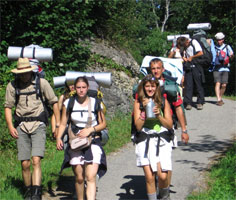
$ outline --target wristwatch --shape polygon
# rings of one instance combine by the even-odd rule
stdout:
[[[181,132],[187,134],[188,133],[187,130]]]

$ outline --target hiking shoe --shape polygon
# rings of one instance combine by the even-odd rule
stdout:
[[[26,190],[24,194],[24,200],[31,200],[31,186],[27,186],[29,187],[26,187]]]
[[[221,100],[219,102],[218,100],[216,104],[217,106],[221,106],[225,103]]]
[[[201,104],[197,104],[197,110],[202,110],[203,109],[203,105]]]
[[[187,110],[191,110],[192,108],[193,107],[189,104],[188,103],[185,109]]]

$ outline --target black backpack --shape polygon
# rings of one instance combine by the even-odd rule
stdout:
[[[192,43],[193,40],[196,40],[200,45],[202,49],[203,53],[203,55],[192,60],[192,63],[195,64],[199,65],[205,68],[209,68],[210,67],[212,63],[213,55],[212,55],[210,46],[207,42],[207,38],[205,34],[196,34],[192,36],[191,44],[192,46],[193,47],[194,55],[196,54],[196,51]]]
[[[40,80],[41,78],[38,73],[33,73],[33,75],[35,79],[35,91],[29,92],[20,92],[19,85],[18,81],[19,81],[17,77],[15,77],[15,79],[12,85],[15,89],[15,107],[16,107],[19,101],[20,94],[21,95],[31,95],[36,94],[36,99],[40,98],[44,108],[44,110],[39,116],[33,117],[20,117],[16,115],[16,113],[15,111],[14,118],[15,121],[14,124],[16,128],[22,121],[39,121],[44,122],[47,126],[49,123],[48,118],[53,114],[52,110],[47,101],[47,99],[43,100],[42,94],[40,86]]]

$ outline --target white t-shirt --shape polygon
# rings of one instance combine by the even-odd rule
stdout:
[[[200,45],[197,41],[198,40],[193,39],[192,41],[191,39],[192,45],[189,46],[186,50],[186,54],[187,58],[188,58],[194,55],[194,47],[195,49],[195,54],[200,51],[202,51],[202,49]]]
[[[88,105],[83,107],[81,104],[80,105],[76,99],[74,104],[73,111],[71,114],[71,119],[75,125],[82,128],[86,126],[88,119]],[[97,125],[97,121],[96,117],[97,117],[94,112],[95,106],[95,102],[96,102],[95,98],[91,97],[90,96],[91,102],[91,108],[92,122],[92,126],[96,126]],[[65,107],[67,108],[69,100],[68,98],[64,103]]]

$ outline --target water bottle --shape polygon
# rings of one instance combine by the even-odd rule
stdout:
[[[153,109],[155,105],[154,101],[151,99],[149,99],[149,102],[146,106],[146,117],[150,119],[151,118],[156,118],[155,113],[154,115]]]

